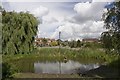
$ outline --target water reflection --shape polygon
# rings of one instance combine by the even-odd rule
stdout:
[[[34,63],[34,67],[35,73],[45,73],[56,74],[60,73],[60,69],[61,69],[61,73],[64,74],[78,73],[82,73],[89,70],[97,68],[101,65],[97,64],[82,64],[78,62],[70,60],[69,61],[65,63],[63,62],[61,62],[61,64],[58,62],[46,62],[44,63],[40,62],[36,62]],[[61,68],[58,66],[61,65]]]

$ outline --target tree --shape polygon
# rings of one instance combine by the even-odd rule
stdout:
[[[3,10],[1,6],[0,7],[0,55],[2,52],[2,15],[1,11]]]
[[[105,25],[104,25],[107,30],[108,28],[108,32],[111,32],[109,34],[110,34],[112,35],[108,37],[111,37],[111,43],[113,47],[113,49],[117,52],[115,53],[120,53],[120,1],[118,2],[116,2],[112,3],[112,7],[107,8],[107,12],[103,14],[103,18]],[[110,47],[108,46],[110,45],[106,46],[106,48]],[[104,40],[103,38],[103,42],[106,42]],[[108,34],[108,33],[106,34],[103,35],[103,36]]]
[[[73,40],[74,41],[69,42],[69,46],[72,48],[76,48],[77,46],[77,42]]]
[[[64,46],[69,46],[69,43],[67,39],[66,41],[64,41],[61,43],[63,47]]]
[[[47,39],[43,38],[42,41],[45,46],[47,42]]]
[[[77,42],[77,47],[81,47],[81,43],[79,39]]]
[[[103,45],[103,46],[106,50],[106,53],[110,53],[110,51],[113,47],[112,46],[112,35],[111,37],[110,32],[104,32],[101,34],[101,38]]]
[[[62,41],[61,39],[57,39],[58,46],[59,45],[61,45]]]
[[[6,12],[5,10],[3,11],[2,12],[2,24],[3,22],[2,31],[2,46],[3,52],[1,53],[6,54],[16,54],[20,53],[25,54],[23,53],[28,53],[32,52],[34,48],[33,44],[34,40],[34,36],[36,35],[37,31],[38,21],[33,15],[26,12],[27,13],[22,12],[18,13],[13,11],[14,12]]]
[[[51,41],[51,46],[57,46],[58,45],[57,41],[53,41],[52,43]]]
[[[0,4],[0,12],[4,10]]]

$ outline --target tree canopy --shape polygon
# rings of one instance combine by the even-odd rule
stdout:
[[[25,12],[20,12],[18,13],[13,11],[11,12],[6,12],[4,9],[2,12],[2,24],[3,22],[2,31],[2,48],[3,52],[1,53],[6,54],[15,54],[22,53],[22,54],[26,53],[30,53],[34,48],[33,44],[34,40],[34,36],[35,36],[37,32],[38,20],[31,14],[30,14],[27,12],[23,13]]]
[[[117,53],[120,53],[120,1],[118,2],[116,2],[112,3],[112,7],[107,8],[107,12],[103,14],[103,18],[105,25],[104,25],[107,30],[108,28],[108,31],[103,33],[102,34],[102,40],[105,47],[105,48],[109,49],[109,51],[113,50]],[[110,45],[111,47],[112,48],[109,47]]]
[[[0,53],[2,53],[2,15],[1,10],[2,12],[2,7],[0,5]]]

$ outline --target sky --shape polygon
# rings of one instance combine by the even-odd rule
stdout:
[[[61,39],[64,40],[76,40],[86,38],[99,38],[101,33],[105,31],[107,30],[102,26],[104,26],[104,22],[102,20],[102,15],[107,11],[105,7],[105,6],[110,4],[110,1],[114,1],[113,0],[109,0],[109,3],[107,0],[104,0],[104,2],[101,2],[101,0],[58,0],[60,1],[54,0],[33,0],[26,1],[22,0],[18,0],[17,2],[14,0],[3,0],[2,3],[4,9],[8,11],[13,11],[13,10],[17,12],[23,11],[24,12],[29,11],[29,13],[33,14],[40,22],[40,24],[38,26],[38,31],[37,33],[38,37],[53,38],[58,39],[58,35],[60,31],[61,33]]]

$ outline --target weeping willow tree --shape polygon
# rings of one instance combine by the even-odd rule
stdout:
[[[2,13],[1,15],[2,8],[0,3],[0,55],[2,52]]]
[[[34,36],[35,36],[37,32],[38,21],[31,13],[30,15],[27,11],[26,13],[22,12],[18,13],[13,11],[14,12],[6,12],[4,9],[2,12],[2,24],[3,22],[2,31],[2,51],[3,49],[2,53],[5,54],[19,54],[19,53],[21,54],[28,53],[32,52],[34,48],[33,44],[34,40]]]

